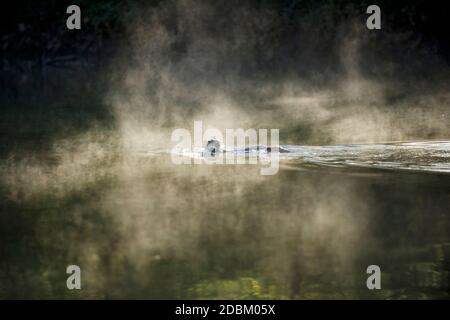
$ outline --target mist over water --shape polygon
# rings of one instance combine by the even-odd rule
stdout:
[[[191,129],[194,120],[202,120],[207,128],[279,128],[283,144],[365,143],[448,138],[449,126],[448,64],[426,50],[412,47],[415,40],[413,35],[393,32],[386,22],[383,33],[369,32],[365,25],[365,17],[356,6],[341,7],[347,19],[335,13],[322,10],[295,24],[268,5],[244,4],[235,7],[226,2],[191,1],[184,0],[162,4],[147,10],[129,26],[130,41],[133,46],[131,53],[118,60],[122,80],[112,85],[110,99],[115,109],[118,123],[128,144],[143,144],[147,148],[169,146],[170,132],[177,127]],[[408,52],[407,59],[399,59],[396,55],[399,47]],[[434,81],[428,82],[430,72]],[[293,33],[286,36],[287,29]]]
[[[3,247],[0,274],[0,297],[129,298],[315,299],[320,298],[449,298],[450,196],[449,68],[445,62],[425,48],[414,46],[414,35],[397,32],[386,22],[383,34],[367,32],[363,9],[349,5],[330,10],[311,11],[298,21],[279,13],[269,4],[254,2],[179,0],[143,8],[128,22],[128,43],[113,59],[105,75],[107,91],[101,99],[114,115],[111,127],[90,127],[80,133],[53,138],[45,145],[10,151],[0,164],[0,241]],[[195,120],[202,120],[206,129],[268,128],[280,129],[280,143],[291,152],[280,155],[280,171],[275,176],[262,176],[256,165],[174,165],[171,160],[171,132],[178,128],[192,129]],[[65,267],[74,263],[82,268],[83,291],[67,292]],[[381,292],[366,290],[367,265],[380,265],[383,276]],[[399,60],[397,48],[404,49]]]
[[[9,185],[9,190],[14,192],[3,205],[4,210],[16,210],[15,231],[4,229],[3,236],[22,244],[23,252],[14,252],[13,257],[28,261],[19,268],[9,270],[2,282],[9,296],[54,296],[75,297],[65,290],[65,265],[75,262],[82,267],[85,287],[79,297],[104,298],[379,298],[414,298],[447,297],[449,246],[447,213],[450,188],[448,174],[433,174],[353,168],[344,169],[283,162],[276,176],[261,176],[256,165],[173,165],[168,154],[148,155],[137,154],[113,159],[100,155],[98,149],[91,148],[87,160],[76,165],[70,161],[48,166],[46,170],[29,167],[25,179]],[[374,293],[367,290],[365,269],[371,264],[379,264],[383,269],[383,291]],[[28,289],[27,293],[11,290],[16,287],[11,281],[20,278]],[[17,238],[17,226],[30,235],[26,238]]]

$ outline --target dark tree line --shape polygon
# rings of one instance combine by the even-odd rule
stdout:
[[[6,10],[7,14],[0,22],[2,26],[0,70],[12,73],[34,73],[38,75],[46,68],[76,68],[83,67],[89,69],[96,68],[107,62],[117,49],[126,46],[126,28],[130,21],[143,14],[141,9],[160,5],[164,1],[158,0],[146,1],[142,0],[62,1],[53,0],[43,1],[18,0]],[[331,17],[336,24],[347,19],[352,15],[359,13],[363,22],[367,6],[376,2],[382,9],[383,26],[390,31],[410,31],[415,33],[419,45],[431,48],[439,55],[450,61],[450,42],[447,34],[450,24],[443,2],[419,0],[413,1],[397,1],[379,0],[374,2],[366,0],[254,0],[250,2],[255,6],[266,6],[282,17],[286,23],[286,37],[280,41],[290,41],[290,33],[295,32],[295,23],[310,15]],[[82,32],[68,31],[65,23],[67,18],[66,9],[69,4],[78,4],[82,9]],[[241,1],[225,1],[227,6],[239,6]],[[317,28],[326,28],[325,24],[330,21],[317,21]]]

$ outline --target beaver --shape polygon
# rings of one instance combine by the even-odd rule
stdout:
[[[220,142],[216,139],[213,138],[207,142],[205,149],[205,156],[210,156],[215,157],[218,153],[222,152],[226,153],[226,150],[221,151],[221,146]],[[288,151],[285,147],[279,146],[272,147],[270,146],[259,146],[260,145],[256,146],[256,151],[261,151],[259,150],[265,151],[268,153],[274,152],[283,153],[289,153],[289,149]],[[250,152],[251,150],[255,150],[255,147],[246,147],[243,152]]]
[[[214,156],[221,151],[220,144],[221,143],[217,140],[213,138],[207,142],[205,149],[205,152],[207,156]]]

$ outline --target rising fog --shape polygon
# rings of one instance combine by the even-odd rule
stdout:
[[[430,49],[419,46],[415,34],[394,32],[385,18],[381,31],[367,29],[365,8],[349,5],[333,10],[322,9],[306,13],[296,19],[280,14],[271,6],[251,2],[238,5],[232,1],[211,2],[182,0],[165,2],[156,7],[144,9],[128,26],[130,45],[111,67],[116,79],[107,98],[113,105],[117,121],[127,144],[138,144],[147,148],[168,147],[171,131],[175,128],[192,129],[194,120],[203,120],[205,127],[224,128],[280,128],[281,143],[305,144],[384,142],[390,141],[445,138],[448,134],[448,67]]]

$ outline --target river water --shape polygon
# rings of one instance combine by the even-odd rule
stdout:
[[[361,299],[450,298],[450,141],[423,141],[404,143],[328,146],[284,146],[291,152],[280,155],[279,171],[276,175],[261,176],[260,165],[174,164],[168,152],[112,152],[95,144],[83,145],[82,151],[53,150],[51,156],[24,162],[14,162],[2,168],[0,297],[116,298],[235,299]],[[82,290],[69,291],[66,287],[66,267],[73,264],[80,266],[82,274]],[[367,290],[367,270],[371,264],[381,268],[381,290]],[[264,157],[268,154],[249,154],[245,157]]]

